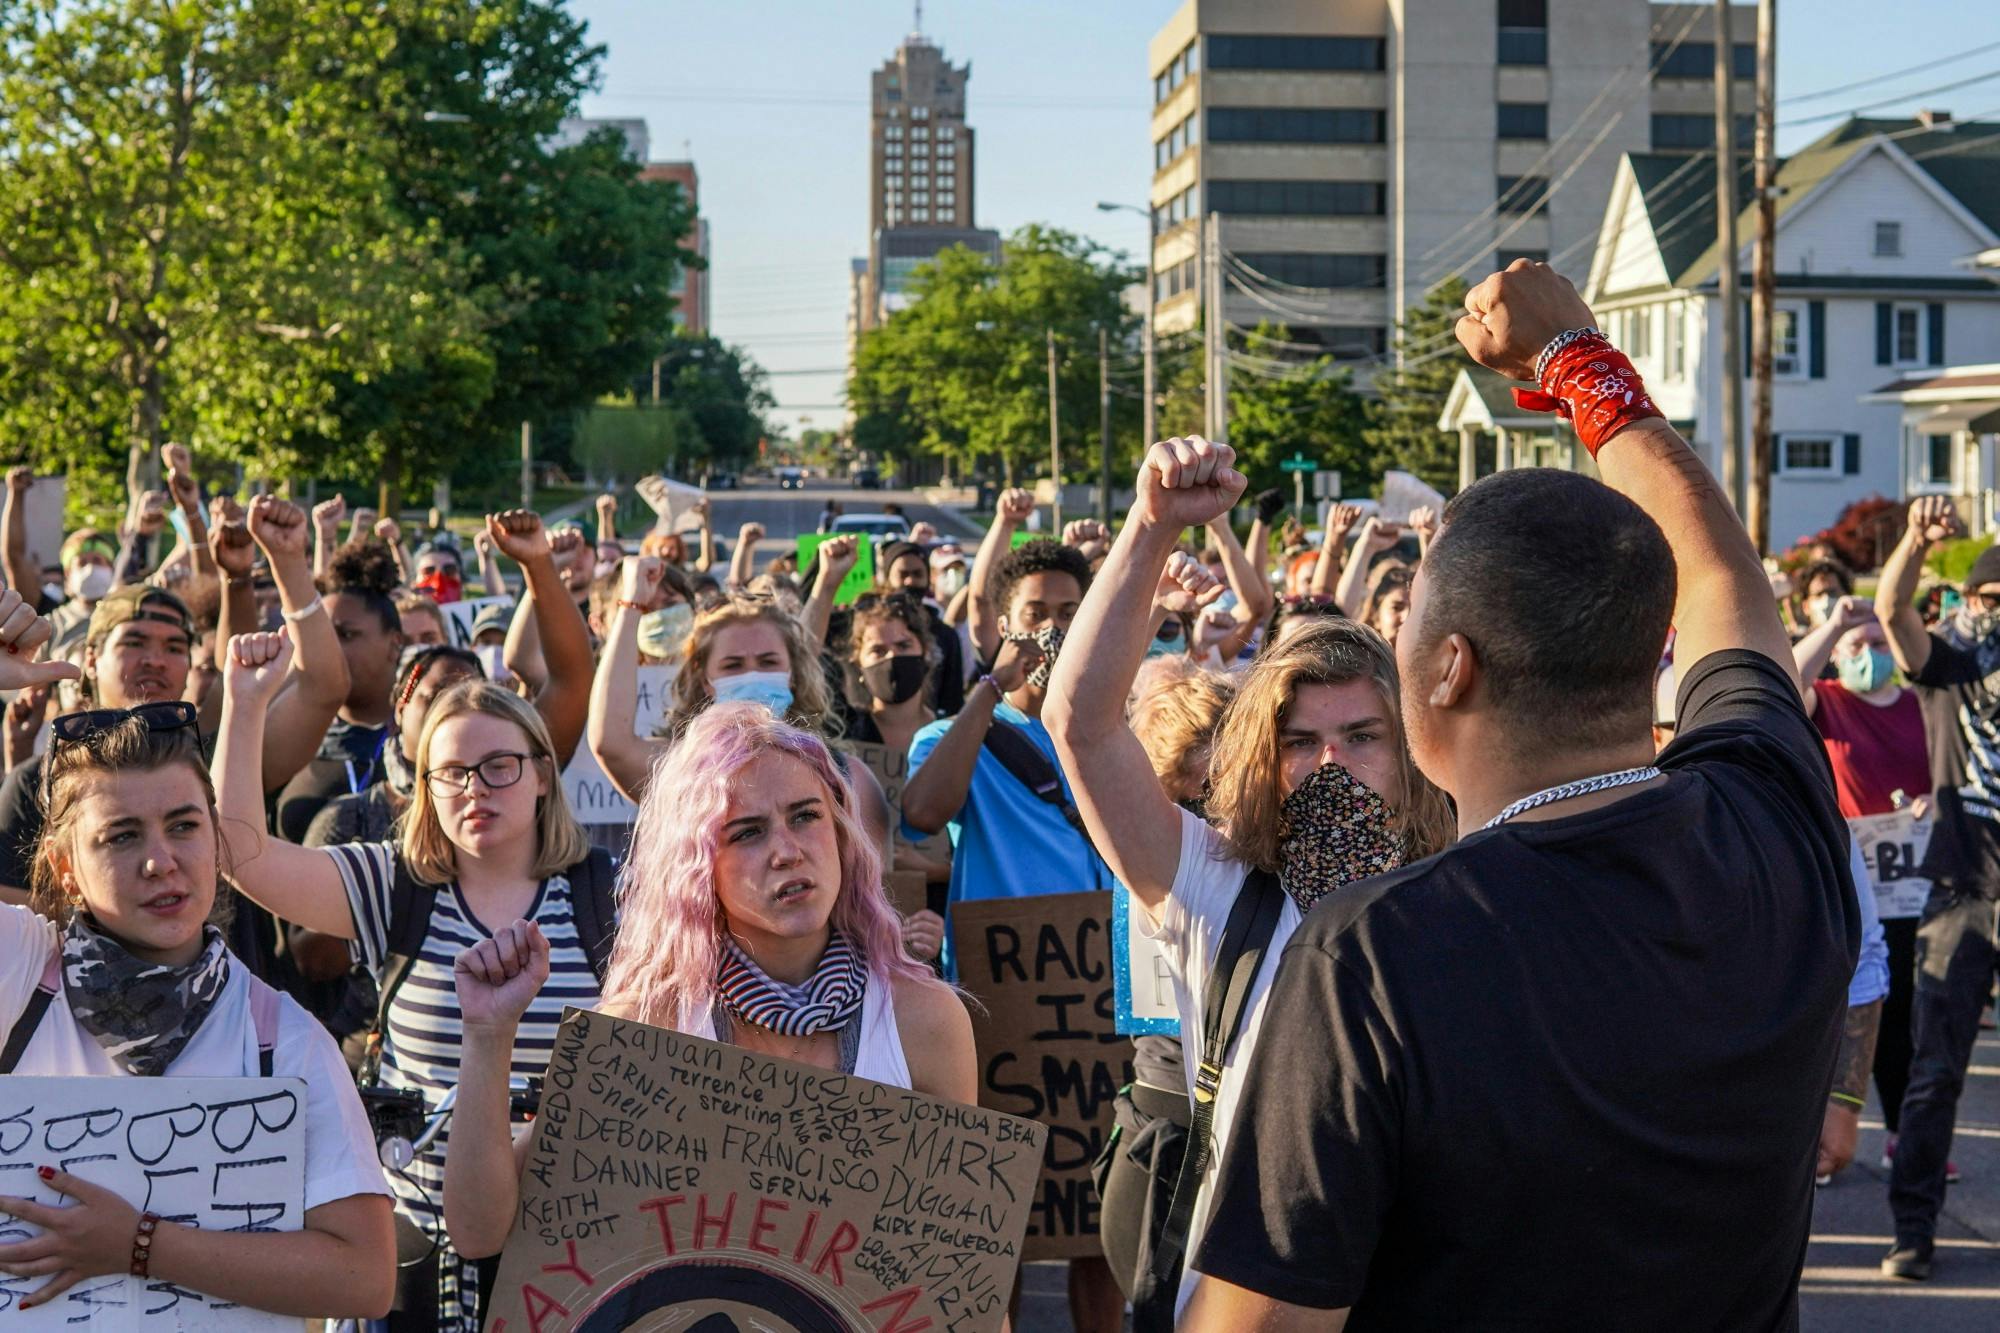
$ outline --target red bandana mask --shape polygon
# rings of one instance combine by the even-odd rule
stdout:
[[[438,605],[446,605],[460,601],[462,597],[462,579],[458,574],[438,569],[417,580],[412,586],[417,590],[427,593]]]

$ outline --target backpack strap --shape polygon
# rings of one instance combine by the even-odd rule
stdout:
[[[1040,749],[1023,729],[996,716],[992,720],[983,741],[984,748],[1018,781],[1040,800],[1058,809],[1067,823],[1096,850],[1080,813],[1064,792],[1060,773],[1054,762]]]
[[[61,950],[52,948],[41,977],[8,1035],[4,1047],[0,1047],[0,1075],[12,1074],[61,985]]]
[[[615,866],[607,849],[593,847],[585,858],[564,872],[569,884],[573,916],[579,939],[601,987],[606,975],[616,934],[617,912]]]
[[[408,872],[399,854],[392,853],[393,873],[390,896],[387,948],[373,1025],[366,1038],[358,1082],[363,1087],[377,1086],[390,1013],[394,1000],[413,968],[428,934],[437,891],[435,887],[418,883]]]
[[[258,977],[251,975],[249,979],[252,1020],[258,1042],[260,1075],[267,1078],[272,1076],[274,1068],[274,1053],[278,1040],[281,1006],[278,992]]]
[[[1247,876],[1229,913],[1205,994],[1203,1036],[1192,1107],[1192,1121],[1168,1213],[1154,1248],[1152,1268],[1140,1285],[1147,1290],[1135,1294],[1135,1333],[1171,1328],[1195,1199],[1212,1146],[1215,1103],[1227,1049],[1238,1034],[1251,990],[1260,971],[1285,901],[1276,876],[1254,868]]]

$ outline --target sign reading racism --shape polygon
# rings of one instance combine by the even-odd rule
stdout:
[[[521,1216],[502,1258],[485,1333],[610,1333],[636,1327],[782,1333],[916,1333],[920,1330],[994,1330],[1004,1322],[1046,1134],[1033,1122],[604,1015],[570,1009],[557,1038],[521,1187]]]
[[[118,1194],[135,1208],[156,1213],[165,1221],[217,1232],[294,1231],[303,1226],[305,1131],[303,1082],[297,1079],[44,1077],[10,1076],[0,1080],[0,1193],[60,1208],[71,1203],[41,1183],[35,1168],[48,1164]],[[0,1308],[9,1329],[38,1333],[80,1329],[93,1333],[297,1333],[300,1320],[252,1310],[158,1279],[140,1279],[120,1273],[84,1279],[47,1304],[23,1310],[20,1303],[49,1280],[0,1274]],[[40,1229],[0,1214],[0,1244],[31,1239]]]
[[[1035,1260],[1099,1254],[1099,1205],[1089,1171],[1112,1128],[1113,1103],[1119,1088],[1133,1079],[1131,1042],[1115,1029],[1108,891],[960,902],[952,908],[953,941],[961,985],[981,1003],[973,1009],[983,1106],[1044,1122],[1049,1130],[1044,1167],[1031,1210],[1024,1258]]]
[[[1884,920],[1913,918],[1921,915],[1932,885],[1921,873],[1933,826],[1929,818],[1918,819],[1908,807],[1888,813],[1849,819],[1852,835],[1873,883],[1880,918]]]

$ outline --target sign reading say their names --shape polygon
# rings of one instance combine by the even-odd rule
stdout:
[[[487,1333],[613,1333],[627,1328],[864,1333],[1000,1329],[1005,1318],[1046,1131],[1029,1121],[572,1007],[558,1032],[521,1186],[521,1214],[488,1297]]]
[[[1881,920],[1914,918],[1921,915],[1931,889],[1931,881],[1920,874],[1933,828],[1930,818],[1918,819],[1908,807],[1888,813],[1849,819],[1851,833],[1872,880]]]
[[[953,946],[961,985],[980,1002],[972,1008],[978,1051],[981,1105],[1041,1121],[1049,1127],[1047,1150],[1030,1220],[1024,1255],[1029,1261],[1100,1254],[1098,1200],[1089,1170],[1113,1127],[1113,1103],[1119,1088],[1133,1079],[1131,1041],[1117,1032],[1109,924],[1111,893],[1097,891],[959,902],[952,907]]]
[[[155,1212],[165,1221],[216,1232],[294,1231],[304,1224],[305,1084],[299,1079],[63,1077],[10,1076],[0,1079],[0,1193],[58,1208],[73,1203],[41,1183],[36,1168],[47,1164],[114,1192],[138,1210]],[[171,1333],[298,1333],[300,1320],[245,1308],[165,1281],[116,1274],[85,1278],[47,1304],[23,1310],[20,1302],[46,1283],[46,1277],[16,1278],[0,1273],[0,1309],[7,1329],[30,1333]],[[31,1239],[40,1228],[0,1215],[0,1244]]]
[[[579,823],[586,825],[629,825],[637,819],[637,806],[622,795],[585,743],[580,745],[562,774],[564,792]],[[651,736],[672,708],[672,684],[680,668],[676,665],[638,667],[634,732],[639,736]]]

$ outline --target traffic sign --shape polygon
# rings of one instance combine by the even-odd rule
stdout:
[[[1281,461],[1280,466],[1282,471],[1291,472],[1308,472],[1317,470],[1318,466],[1316,461],[1296,453],[1292,458]]]

